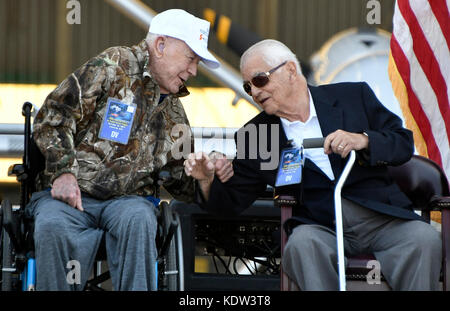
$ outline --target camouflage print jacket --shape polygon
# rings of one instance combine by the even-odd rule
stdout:
[[[173,178],[163,186],[177,199],[185,201],[192,201],[194,194],[194,183],[192,178],[185,175],[183,168],[183,160],[179,152],[190,153],[193,148],[193,138],[185,112],[178,97],[190,94],[185,87],[177,95],[169,95],[159,104],[160,90],[147,68],[149,56],[145,39],[136,46],[130,47],[112,47],[90,60],[70,75],[53,91],[49,94],[34,120],[33,133],[36,143],[46,159],[46,170],[39,176],[38,188],[42,189],[50,186],[55,178],[64,173],[73,173],[76,177],[81,190],[100,200],[128,194],[154,195],[159,172],[166,169]],[[136,110],[127,145],[99,138],[99,133],[105,113],[108,98],[115,98],[127,103],[136,104]],[[182,132],[173,130],[178,128],[184,126],[184,138],[188,138],[187,145],[191,150],[182,150],[178,139]]]

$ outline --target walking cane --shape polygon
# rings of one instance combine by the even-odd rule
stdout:
[[[352,168],[356,158],[354,149],[350,151],[350,156],[338,181],[336,185],[334,193],[335,207],[336,229],[337,248],[338,254],[338,262],[339,284],[340,291],[346,291],[345,262],[344,251],[343,232],[342,209],[341,191],[344,184]]]
[[[338,264],[339,286],[340,291],[346,291],[345,263],[344,251],[343,232],[342,209],[341,191],[344,184],[352,168],[356,158],[355,151],[351,150],[349,158],[340,177],[339,178],[334,191],[335,209],[336,231],[336,236],[338,259]],[[316,148],[323,147],[324,138],[312,138],[310,139],[304,139],[303,144],[303,148]]]

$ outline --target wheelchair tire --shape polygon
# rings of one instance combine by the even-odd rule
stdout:
[[[10,268],[12,265],[12,249],[9,236],[3,227],[1,230],[1,287],[1,291],[12,291],[12,272],[4,271],[4,268]]]
[[[178,279],[178,289],[176,290],[183,291],[184,291],[185,287],[184,286],[184,264],[183,243],[182,239],[181,222],[179,216],[177,212],[173,210],[173,207],[171,207],[178,225],[177,230],[175,237],[176,247],[177,257]]]
[[[180,280],[180,272],[178,268],[177,247],[177,231],[176,231],[170,242],[167,254],[164,259],[164,266],[161,272],[164,274],[162,279],[163,279],[161,290],[174,291],[179,290]],[[162,220],[162,224],[164,232],[164,236],[168,235],[169,228],[172,221],[176,220],[174,213],[171,207],[166,202],[162,202],[161,205]]]

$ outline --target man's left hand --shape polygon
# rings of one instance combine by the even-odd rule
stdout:
[[[186,174],[198,180],[200,188],[206,200],[208,200],[210,188],[214,178],[215,173],[221,182],[226,182],[232,177],[234,173],[231,162],[226,159],[223,155],[212,155],[212,159],[204,152],[190,153],[188,157],[184,162],[184,169]]]
[[[351,150],[360,150],[368,148],[369,140],[367,136],[363,134],[359,133],[355,133],[347,132],[342,130],[338,130],[326,136],[324,143],[324,150],[325,154],[329,154],[333,153],[340,154],[342,158],[347,157]]]
[[[214,175],[215,174],[219,179],[223,183],[229,180],[234,174],[233,168],[231,163],[223,154],[215,152],[209,156],[203,152],[199,152],[195,153],[191,153],[188,157],[184,162],[184,166],[186,174],[202,182],[212,182]]]
[[[234,174],[233,166],[232,165],[231,161],[228,160],[224,154],[217,152],[212,152],[209,156],[214,165],[215,169],[215,173],[219,180],[223,183],[227,182]]]

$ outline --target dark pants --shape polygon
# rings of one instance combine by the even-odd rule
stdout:
[[[34,233],[37,276],[36,285],[37,290],[82,290],[91,272],[99,245],[104,233],[106,242],[107,258],[114,290],[156,290],[155,262],[157,254],[155,240],[157,225],[156,209],[154,205],[141,196],[125,196],[104,201],[97,200],[82,194],[82,202],[84,213],[58,200],[53,199],[49,191],[34,193],[26,209],[27,213],[33,216],[35,221],[35,228]]]
[[[373,254],[380,264],[381,270],[391,288],[395,290],[438,290],[442,257],[441,235],[430,225],[422,221],[410,220],[405,220],[378,213],[343,199],[342,203],[344,240],[345,255]],[[336,233],[326,227],[318,225],[300,225],[294,229],[288,240],[283,256],[283,269],[298,286],[302,290],[339,290],[337,259]]]

